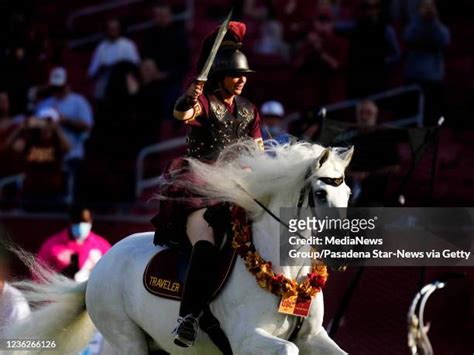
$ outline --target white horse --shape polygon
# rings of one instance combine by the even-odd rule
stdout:
[[[175,346],[171,334],[178,316],[179,302],[154,296],[144,289],[142,276],[149,259],[160,249],[153,246],[153,233],[141,233],[129,236],[118,243],[99,261],[87,282],[77,283],[57,275],[46,275],[47,282],[41,285],[24,282],[18,286],[27,287],[26,297],[33,301],[53,301],[33,313],[31,321],[12,328],[7,337],[15,338],[56,339],[62,353],[73,353],[91,338],[95,326],[118,353],[138,355],[147,354],[150,342],[160,349],[173,354],[211,354],[220,353],[204,332],[200,331],[194,347],[186,349]],[[191,160],[192,171],[205,183],[192,187],[198,192],[215,199],[232,202],[244,208],[253,219],[254,245],[263,258],[273,262],[275,272],[300,281],[311,271],[309,267],[282,267],[277,265],[279,258],[278,240],[280,225],[252,199],[257,198],[278,216],[280,207],[296,206],[302,189],[310,183],[317,206],[347,207],[350,189],[344,182],[337,187],[324,182],[325,178],[341,179],[352,155],[352,149],[327,148],[306,143],[272,147],[272,154],[262,154],[254,145],[242,145],[236,158],[235,149],[224,151],[219,161],[213,166]],[[238,258],[229,280],[220,295],[209,305],[228,337],[234,354],[346,354],[329,336],[322,325],[324,308],[322,291],[315,297],[308,317],[293,343],[287,340],[296,326],[297,317],[278,313],[279,298],[258,286],[254,276],[248,272],[242,259]]]

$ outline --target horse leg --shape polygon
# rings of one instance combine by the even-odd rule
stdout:
[[[113,349],[115,354],[120,355],[147,355],[148,351],[147,340],[144,331],[128,316],[125,304],[127,297],[121,286],[123,281],[120,277],[128,277],[124,271],[126,264],[117,262],[116,260],[126,260],[120,255],[106,254],[94,269],[89,279],[86,294],[86,306],[90,317],[96,327]],[[114,253],[113,249],[110,253]]]
[[[231,336],[230,341],[232,345],[234,354],[253,354],[295,355],[299,354],[299,349],[294,343],[281,339],[272,335],[260,328],[256,328],[251,334],[247,332],[238,339]]]
[[[119,301],[117,297],[110,296],[107,300],[103,299],[97,303],[88,302],[88,312],[94,324],[113,350],[114,355],[148,355],[148,347],[145,332],[128,317],[123,306]],[[96,296],[94,292],[89,292],[91,296]],[[94,297],[96,301],[101,299]],[[95,289],[90,291],[97,291]]]
[[[304,335],[297,337],[295,342],[299,348],[301,354],[306,354],[311,355],[316,354],[333,355],[337,355],[348,354],[340,348],[329,336],[324,328],[321,327],[319,331],[315,334],[310,334]]]
[[[305,321],[294,343],[299,347],[301,354],[323,354],[325,355],[347,354],[331,339],[322,325],[323,321],[324,309],[323,292],[317,294],[317,295],[313,302],[309,316]]]
[[[113,350],[114,355],[148,355],[148,349],[147,340],[143,331],[129,319],[117,321],[109,318],[108,323],[108,327],[104,322],[104,326],[98,327],[105,340],[109,343]]]

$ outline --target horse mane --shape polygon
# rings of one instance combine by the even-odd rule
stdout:
[[[179,186],[199,195],[215,200],[234,203],[245,209],[249,215],[255,218],[263,211],[255,202],[253,198],[257,199],[265,205],[269,204],[276,191],[285,194],[285,200],[293,204],[297,203],[300,191],[304,184],[306,174],[318,156],[326,149],[320,145],[303,142],[280,144],[273,142],[266,147],[264,154],[253,140],[235,143],[223,150],[215,164],[207,164],[195,159],[187,158],[194,178],[192,182],[186,179],[174,179],[167,183],[175,186]]]

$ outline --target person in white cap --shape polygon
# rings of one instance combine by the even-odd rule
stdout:
[[[37,115],[42,109],[51,108],[55,109],[59,114],[59,118],[58,122],[63,130],[71,145],[71,149],[64,157],[65,166],[71,175],[74,181],[80,173],[83,164],[84,156],[84,144],[88,137],[93,126],[93,116],[91,107],[87,100],[81,95],[72,91],[68,84],[66,68],[61,67],[56,67],[51,70],[49,80],[49,84],[51,89],[52,95],[37,105]]]
[[[290,139],[289,135],[284,131],[283,124],[283,119],[285,115],[285,111],[283,105],[279,101],[271,100],[273,101],[268,101],[262,104],[260,109],[260,113],[263,120],[262,131],[262,136],[265,141],[271,139],[276,140],[279,144],[288,143]]]
[[[64,155],[70,150],[71,145],[59,123],[60,121],[60,115],[58,111],[50,107],[39,110],[37,114],[26,119],[23,124],[16,129],[7,139],[7,147],[15,152],[20,158],[23,163],[23,170],[25,175],[22,193],[23,203],[25,208],[46,208],[51,204],[61,203],[60,199],[63,194],[63,184],[64,186],[62,164]]]

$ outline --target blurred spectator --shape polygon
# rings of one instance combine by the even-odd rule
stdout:
[[[282,59],[287,60],[289,59],[289,47],[283,39],[283,30],[282,26],[280,22],[275,20],[264,22],[261,28],[261,35],[255,44],[254,49],[255,53],[262,55],[268,55],[281,57]]]
[[[394,21],[404,24],[410,23],[417,16],[418,12],[418,8],[421,1],[419,0],[398,0],[394,1],[391,1],[390,8],[390,18]]]
[[[140,58],[134,43],[129,39],[122,36],[122,30],[118,19],[111,19],[106,22],[106,30],[107,38],[101,42],[95,51],[89,70],[89,75],[96,79],[96,96],[98,100],[96,108],[96,117],[93,134],[88,147],[95,155],[96,160],[100,153],[104,162],[100,165],[112,176],[127,175],[127,177],[121,176],[119,186],[132,179],[133,173],[127,164],[136,151],[127,144],[139,140],[138,138],[130,140],[136,128],[136,123],[134,119],[134,96],[138,89],[138,69]],[[81,191],[81,197],[85,199],[99,198],[104,188],[93,191]],[[94,178],[97,171],[92,172],[88,171],[85,178]],[[122,196],[114,185],[115,197]]]
[[[316,15],[316,2],[313,0],[275,0],[273,5],[275,10],[277,19],[280,20],[283,25],[284,31],[284,39],[289,43],[293,43],[304,38],[308,29],[308,25]]]
[[[314,94],[314,99],[319,101],[319,103],[328,103],[343,100],[345,96],[344,93],[344,78],[342,74],[347,61],[347,41],[334,33],[334,25],[331,5],[324,3],[318,7],[317,15],[312,22],[312,25],[301,48],[295,53],[293,65],[296,67],[297,71],[303,74],[305,78],[310,79],[314,85],[311,86],[318,88],[318,92]]]
[[[72,91],[68,83],[66,70],[62,67],[55,67],[50,74],[49,83],[52,95],[48,98],[37,104],[38,110],[52,108],[60,114],[59,123],[71,146],[70,150],[64,157],[65,168],[72,178],[73,186],[77,185],[77,179],[82,169],[84,158],[84,144],[88,137],[93,126],[93,116],[91,107],[87,100],[81,95]]]
[[[304,38],[308,29],[308,25],[316,15],[316,4],[318,3],[313,0],[276,0],[272,1],[276,19],[280,21],[283,26],[283,36],[286,42],[291,45]]]
[[[5,328],[9,325],[27,318],[30,314],[30,309],[26,300],[20,291],[7,283],[7,277],[9,273],[8,268],[8,260],[5,252],[0,249],[0,336],[2,332],[2,328]]]
[[[243,0],[242,8],[243,16],[246,20],[256,20],[261,21],[269,18],[270,12],[270,8],[267,6],[270,1],[260,0]]]
[[[8,95],[9,94],[5,91],[0,91],[0,124],[3,124],[10,119],[10,103]]]
[[[6,35],[5,45],[0,44],[0,67],[2,71],[1,80],[2,87],[9,92],[11,104],[11,112],[15,114],[27,112],[27,93],[30,87],[44,81],[47,74],[46,67],[51,64],[50,58],[44,50],[44,45],[47,41],[47,37],[46,33],[40,34],[37,28],[31,23],[32,18],[23,11],[9,7],[2,8],[2,21],[6,31],[0,35]]]
[[[8,92],[10,96],[10,109],[13,114],[22,113],[26,111],[27,103],[27,92],[30,85],[30,79],[29,75],[31,68],[28,60],[25,46],[21,43],[15,43],[4,52],[4,56],[0,58],[0,68],[2,68],[2,74],[1,81],[2,85]]]
[[[166,116],[164,100],[167,88],[167,75],[158,69],[153,59],[144,59],[140,66],[141,82],[136,97],[136,112],[137,116],[136,129],[137,129],[136,136],[140,138],[140,148],[156,142],[158,135],[160,126],[163,120]]]
[[[399,158],[397,150],[397,136],[390,130],[377,127],[378,117],[379,114],[377,105],[372,100],[363,100],[358,105],[356,109],[356,116],[357,128],[350,143],[354,145],[355,149],[348,175],[351,181],[352,195],[352,201],[361,206],[382,206],[386,204],[384,197],[384,193],[388,184],[389,176],[399,171]]]
[[[116,89],[110,86],[109,79],[114,74],[113,71],[118,64],[125,64],[138,65],[140,61],[140,57],[134,42],[129,39],[122,36],[122,31],[120,22],[116,19],[109,19],[106,23],[106,38],[97,47],[94,52],[88,71],[88,75],[95,80],[95,97],[100,100],[106,98],[110,90]]]
[[[188,37],[182,24],[173,21],[173,14],[170,6],[164,2],[154,5],[152,11],[153,19],[155,26],[145,34],[143,49],[143,57],[153,59],[159,70],[168,79],[167,88],[165,92],[165,105],[164,109],[168,116],[171,117],[175,101],[179,97],[184,77],[189,69],[190,58],[191,54],[189,48]]]
[[[214,21],[220,21],[229,13],[229,9],[233,8],[233,18],[241,18],[243,11],[243,0],[236,1],[232,0],[206,0],[204,1],[200,1],[193,6],[194,18],[199,20],[204,19]],[[181,1],[182,3],[186,3],[186,1],[178,0],[157,0],[160,1],[165,1],[174,5],[173,8],[177,8],[174,3]],[[186,4],[190,4],[189,2]]]
[[[325,117],[326,113],[325,108],[315,108],[317,109],[312,109],[305,112],[300,116],[298,121],[295,122],[292,128],[292,133],[296,136],[301,138],[302,140],[310,142],[318,142],[320,138],[322,131],[323,121]]]
[[[260,109],[260,114],[263,120],[262,129],[262,138],[265,140],[272,139],[276,140],[279,144],[289,143],[290,139],[289,135],[284,131],[283,123],[282,121],[285,115],[284,106],[278,101],[268,101],[263,103]]]
[[[10,101],[8,92],[0,90],[0,152],[6,148],[5,144],[7,138],[15,127],[22,123],[26,117],[23,115],[17,115],[13,116],[10,112]]]
[[[434,125],[442,114],[443,90],[443,80],[445,75],[444,54],[443,53],[450,41],[450,33],[447,27],[440,22],[436,6],[432,0],[422,0],[419,5],[419,14],[410,23],[405,30],[404,36],[408,49],[405,72],[405,77],[408,82],[417,83],[422,87],[425,97],[425,125]]]
[[[70,149],[70,144],[62,129],[59,124],[60,116],[58,112],[51,108],[40,110],[36,117],[30,117],[9,136],[7,140],[7,145],[16,153],[21,154],[24,164],[25,179],[23,186],[23,197],[26,208],[42,206],[46,207],[46,203],[56,204],[61,201],[64,190],[64,183],[62,165],[63,157]]]
[[[367,96],[382,91],[386,89],[386,80],[389,75],[390,65],[399,60],[400,56],[400,51],[398,42],[394,28],[391,25],[387,24],[381,15],[380,0],[363,0],[360,9],[360,15],[354,27],[350,32],[350,45],[348,67],[348,95],[353,98],[358,98]]]
[[[10,116],[10,103],[8,93],[5,91],[0,91],[0,157],[6,146],[6,139],[11,132],[10,131],[14,125],[14,123]],[[0,158],[0,160],[3,164],[3,159]],[[2,172],[0,175],[7,175]]]
[[[80,282],[87,280],[91,271],[97,262],[111,247],[110,243],[102,237],[92,232],[92,215],[89,209],[77,206],[73,206],[70,211],[69,215],[70,219],[68,228],[62,230],[48,238],[42,245],[38,253],[38,258],[40,262],[44,263],[55,271],[59,272]]]
[[[3,177],[16,174],[21,172],[21,165],[19,162],[19,157],[10,150],[8,148],[7,141],[9,137],[26,118],[22,115],[12,116],[10,113],[10,102],[8,93],[5,91],[0,91],[0,167],[0,178]]]
[[[4,8],[0,16],[1,23],[0,26],[1,30],[0,37],[0,47],[7,48],[12,45],[20,44],[24,44],[27,42],[29,34],[28,31],[29,29],[26,21],[25,14],[24,10],[16,8],[13,6],[9,6],[8,8]],[[11,2],[10,5],[14,5]]]
[[[356,108],[356,121],[358,126],[362,129],[371,129],[377,125],[378,117],[378,107],[374,101],[367,99],[359,102]]]

